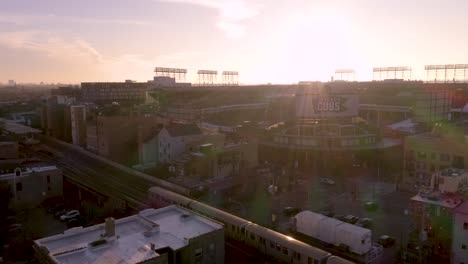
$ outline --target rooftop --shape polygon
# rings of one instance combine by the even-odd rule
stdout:
[[[19,135],[22,134],[34,133],[38,133],[42,132],[38,129],[33,128],[14,122],[14,121],[1,118],[0,117],[0,122],[3,122],[4,124],[4,128],[2,128],[10,133]]]
[[[19,143],[15,141],[0,141],[0,146],[6,145],[4,146],[11,145],[16,145]]]
[[[421,192],[415,196],[410,199],[413,201],[420,202],[445,207],[451,209],[453,209],[457,207],[461,204],[463,203],[464,198],[462,195],[458,194],[441,193],[439,192],[433,191],[431,192]]]
[[[194,135],[198,135],[202,134],[202,133],[199,127],[195,124],[179,124],[175,123],[169,125],[165,127],[170,135],[173,137],[185,136]]]
[[[465,202],[456,208],[455,211],[456,213],[467,214],[468,214],[468,201],[465,201]]]
[[[80,227],[69,229],[63,234],[36,240],[35,244],[48,250],[50,257],[61,263],[135,263],[151,259],[159,256],[156,250],[168,247],[175,251],[188,245],[190,239],[223,228],[220,224],[176,206],[171,206],[159,209],[148,209],[140,212],[139,214],[115,220],[115,237],[105,237],[105,223],[85,228]],[[99,243],[103,244],[98,246],[94,245]],[[154,244],[154,250],[150,249]]]
[[[14,171],[9,172],[13,167],[14,169],[18,168],[22,171],[22,176],[24,176],[28,175],[33,172],[38,172],[55,170],[59,169],[55,166],[48,166],[36,167],[26,168],[22,165],[20,164],[16,164],[16,166],[13,164],[6,164],[6,166],[1,168],[3,169],[1,171],[0,169],[0,179],[8,179],[12,177],[16,177]],[[1,174],[4,171],[8,172],[7,173]]]

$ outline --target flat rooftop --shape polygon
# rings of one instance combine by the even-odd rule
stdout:
[[[5,118],[0,118],[0,122],[3,122],[4,124],[4,130],[10,133],[18,135],[33,133],[41,133],[41,130],[29,127],[15,122],[11,120],[3,119]]]
[[[452,194],[444,194],[437,192],[432,192],[430,193],[424,193],[426,194],[421,193],[411,198],[412,201],[441,206],[446,208],[453,209],[457,207],[461,204],[463,203],[463,197],[462,195]]]
[[[18,177],[28,176],[32,174],[31,173],[35,172],[39,172],[48,171],[58,170],[58,169],[55,165],[51,166],[31,167],[26,167],[25,169],[24,165],[18,164],[17,165],[13,164],[9,164],[10,167],[7,168],[7,170],[4,169],[3,171],[8,171],[8,169],[14,169],[19,168],[23,175]],[[14,177],[16,177],[14,171],[12,171],[8,173],[1,174],[2,170],[0,170],[0,179],[10,179]]]
[[[139,214],[115,220],[115,237],[105,237],[105,223],[85,228],[80,227],[69,229],[62,234],[37,240],[33,243],[49,252],[49,257],[60,263],[104,263],[108,264],[119,263],[136,263],[158,257],[157,249],[168,247],[175,251],[189,245],[189,239],[224,228],[223,225],[177,206],[170,206],[165,208],[155,209],[149,209],[139,212]],[[95,246],[89,244],[104,239],[108,240],[103,245]],[[154,251],[150,248],[154,244]]]

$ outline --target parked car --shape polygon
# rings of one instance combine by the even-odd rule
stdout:
[[[365,228],[370,228],[372,225],[372,219],[370,218],[363,218],[359,220],[358,220],[355,225]]]
[[[419,251],[420,249],[420,248],[419,244],[415,241],[410,241],[409,243],[408,241],[407,247],[408,249],[413,250]]]
[[[335,181],[329,178],[320,178],[320,183],[330,185],[334,185],[335,183]]]
[[[334,218],[341,221],[345,222],[345,216],[343,215],[335,215]]]
[[[369,211],[373,211],[377,209],[378,208],[378,204],[376,202],[372,201],[367,201],[369,202],[364,203],[364,208]]]
[[[67,227],[69,228],[81,226],[85,226],[87,223],[87,221],[83,218],[73,218],[67,221]]]
[[[68,212],[64,209],[62,209],[54,213],[54,217],[59,218],[63,215],[67,213]]]
[[[8,226],[8,232],[12,233],[16,232],[21,231],[22,225],[20,224],[12,224]]]
[[[378,244],[382,245],[385,248],[393,246],[395,243],[395,239],[387,235],[382,235],[378,240]]]
[[[293,216],[299,213],[300,211],[301,213],[301,208],[295,207],[284,207],[283,210],[283,214],[287,216]]]
[[[61,216],[60,215],[60,220],[63,221],[69,220],[75,218],[79,217],[80,215],[79,211],[77,210],[72,210]]]
[[[341,221],[343,221],[351,224],[355,224],[359,219],[358,217],[352,215],[348,215],[343,218],[345,219]]]

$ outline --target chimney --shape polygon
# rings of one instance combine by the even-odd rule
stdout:
[[[111,237],[115,236],[115,219],[111,217],[105,219],[105,236],[107,237]]]

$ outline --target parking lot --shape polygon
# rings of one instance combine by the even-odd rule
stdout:
[[[347,178],[342,181],[333,178],[334,184],[328,183],[318,178],[303,174],[298,177],[297,182],[290,190],[283,188],[285,191],[270,195],[267,190],[258,190],[251,201],[245,204],[248,212],[248,218],[256,222],[276,229],[285,233],[289,232],[291,225],[290,217],[283,212],[285,207],[293,207],[316,212],[326,211],[331,212],[336,216],[354,215],[359,218],[372,218],[371,226],[373,241],[376,242],[381,235],[388,235],[395,238],[395,245],[384,250],[384,263],[393,263],[393,258],[400,244],[406,244],[409,240],[409,233],[414,228],[411,216],[407,214],[409,201],[411,194],[398,191],[392,179],[378,179],[369,172],[360,169],[359,176]],[[373,210],[366,210],[364,204],[368,201],[374,201],[378,207]]]

